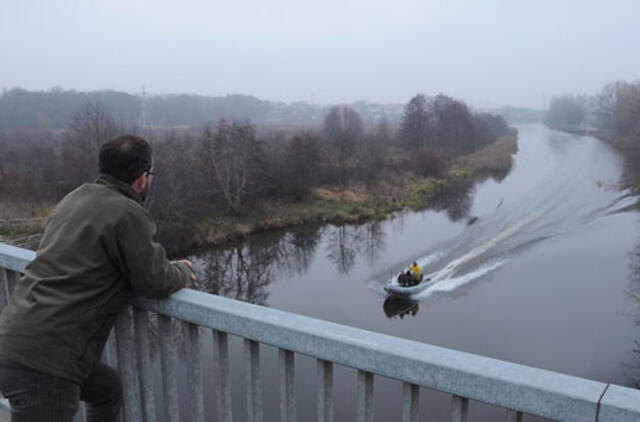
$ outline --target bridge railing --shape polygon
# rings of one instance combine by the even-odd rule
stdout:
[[[201,366],[201,341],[205,330],[210,330],[213,338],[214,370],[217,387],[216,398],[219,421],[232,421],[229,334],[244,339],[244,367],[247,421],[263,421],[263,399],[260,352],[262,345],[277,347],[279,357],[280,421],[296,421],[295,353],[317,359],[316,385],[317,422],[334,421],[333,373],[335,365],[353,368],[357,381],[357,421],[364,422],[374,421],[374,378],[380,376],[398,380],[402,393],[402,421],[418,421],[421,387],[451,394],[451,421],[464,421],[473,417],[469,412],[469,401],[477,401],[504,408],[506,421],[521,421],[525,413],[559,421],[585,421],[620,422],[640,420],[640,391],[429,345],[190,290],[184,289],[164,300],[153,300],[139,296],[118,318],[106,351],[107,360],[119,368],[124,388],[124,421],[180,420],[179,402],[189,402],[189,421],[205,421],[205,400]],[[31,251],[0,244],[0,274],[2,303],[4,307],[18,278],[35,254]],[[187,369],[188,398],[181,398],[177,383],[178,356],[173,338],[179,325],[185,334],[185,360]],[[151,359],[149,326],[156,327],[159,344],[162,390],[159,398],[150,381],[154,377]]]

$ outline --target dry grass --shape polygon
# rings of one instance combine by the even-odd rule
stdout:
[[[511,168],[512,162],[512,155],[518,151],[517,136],[513,135],[504,136],[504,137],[478,151],[472,153],[458,158],[455,163],[460,169],[472,172],[492,172],[507,171]]]
[[[42,218],[47,216],[56,204],[50,203],[20,202],[14,202],[0,201],[0,219],[17,219]]]

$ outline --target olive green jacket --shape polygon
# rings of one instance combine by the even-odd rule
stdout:
[[[133,292],[156,298],[163,298],[185,286],[190,279],[190,269],[183,263],[168,261],[163,247],[151,240],[156,230],[150,215],[143,207],[141,197],[128,185],[111,176],[101,175],[95,182],[84,184],[67,195],[51,213],[35,258],[26,268],[25,275],[18,283],[11,301],[0,317],[0,355],[30,368],[78,383],[82,382],[100,357],[116,316],[128,302]]]

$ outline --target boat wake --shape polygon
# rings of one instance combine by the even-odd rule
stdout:
[[[505,264],[505,261],[497,261],[481,267],[475,270],[460,276],[440,280],[435,282],[429,287],[423,291],[410,297],[413,299],[422,299],[438,293],[450,292],[457,289],[462,286],[467,284],[474,280],[479,278],[499,268]]]
[[[542,216],[549,209],[545,209],[529,215],[517,222],[503,229],[494,236],[465,252],[469,245],[474,234],[467,232],[451,247],[432,252],[416,260],[418,264],[423,270],[424,280],[430,280],[427,288],[410,296],[415,300],[427,297],[433,294],[452,291],[472,281],[489,273],[505,264],[508,260],[500,246],[507,240],[521,232],[529,225]],[[384,286],[374,282],[369,284],[370,288],[385,296]],[[397,285],[397,274],[387,280],[386,285]],[[500,259],[495,258],[502,255]]]
[[[429,246],[430,250],[417,261],[422,270],[424,278],[430,280],[424,289],[411,295],[411,300],[419,300],[438,293],[452,292],[504,266],[525,250],[547,239],[564,235],[587,225],[596,224],[613,215],[640,207],[637,195],[628,191],[610,188],[616,179],[615,173],[599,173],[591,164],[602,154],[598,144],[594,141],[585,145],[585,140],[573,154],[566,154],[564,150],[574,145],[573,139],[556,134],[549,144],[544,161],[545,165],[529,169],[527,177],[516,176],[503,182],[502,192],[492,194],[496,202],[484,201],[474,211],[481,211],[473,225],[468,225],[456,236]],[[369,284],[371,288],[384,294],[384,286],[397,285],[397,267],[392,277],[388,272]],[[534,144],[523,144],[522,155],[533,152]]]

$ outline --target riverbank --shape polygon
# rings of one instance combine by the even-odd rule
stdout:
[[[632,138],[626,137],[615,137],[602,130],[598,130],[597,128],[585,129],[557,128],[550,128],[553,130],[583,136],[592,136],[601,141],[610,145],[623,155],[627,161],[636,161],[640,155],[640,144]],[[640,175],[638,171],[631,171],[632,175],[625,175],[619,184],[621,189],[629,189],[635,195],[640,195]],[[634,167],[634,170],[636,166],[624,166],[627,167]]]
[[[624,156],[626,162],[625,169],[625,174],[620,183],[620,187],[623,189],[628,189],[635,195],[640,195],[640,175],[638,166],[633,163],[637,163],[640,156],[640,145],[632,139],[624,137],[613,137],[601,132],[597,132],[594,136],[598,139],[613,146],[620,154]]]
[[[271,201],[261,203],[243,216],[208,218],[198,223],[194,229],[176,224],[164,224],[163,229],[176,234],[167,236],[180,244],[177,248],[170,247],[170,251],[196,250],[228,243],[244,238],[250,234],[303,225],[326,224],[353,224],[371,220],[383,220],[393,213],[408,208],[418,210],[430,207],[436,199],[451,187],[464,181],[482,180],[491,177],[501,179],[510,171],[512,164],[512,156],[518,151],[517,134],[501,137],[484,148],[456,159],[445,174],[438,178],[431,177],[423,178],[412,175],[389,182],[383,182],[372,188],[361,185],[355,185],[343,190],[336,187],[325,187],[316,189],[307,201],[296,203]]]
[[[438,197],[460,182],[480,180],[490,177],[502,179],[512,167],[512,157],[517,151],[517,134],[505,136],[477,151],[457,158],[443,176],[422,178],[414,175],[403,176],[391,181],[385,181],[370,189],[363,185],[354,185],[346,189],[331,187],[316,188],[307,201],[296,203],[280,201],[265,201],[252,208],[249,212],[237,217],[217,217],[205,218],[194,225],[159,221],[158,225],[160,229],[161,241],[172,255],[224,244],[242,239],[251,234],[303,225],[332,224],[338,225],[359,223],[371,220],[383,220],[393,213],[407,208],[418,210],[430,207]],[[43,216],[52,208],[53,204],[48,206],[40,205],[33,209],[28,218],[18,218],[12,210],[3,210],[4,225],[0,219],[0,242],[6,242],[33,249],[37,247],[44,224]]]

